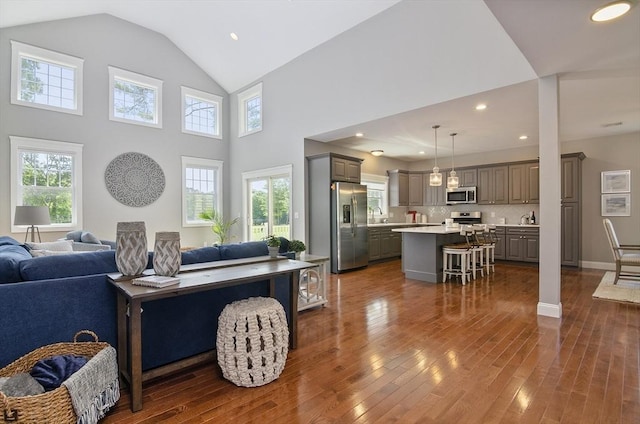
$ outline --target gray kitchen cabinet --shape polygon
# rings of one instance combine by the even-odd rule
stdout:
[[[384,228],[380,234],[380,258],[387,258],[391,257],[391,252],[392,248],[391,241],[391,228]]]
[[[539,162],[531,162],[529,163],[524,163],[509,165],[509,181],[508,185],[509,189],[509,204],[520,204],[539,203]]]
[[[424,172],[409,172],[408,177],[408,191],[409,189],[408,198],[408,206],[423,206],[423,184]]]
[[[402,254],[402,234],[397,232],[391,232],[390,235],[391,246],[390,253],[391,257],[400,257]]]
[[[496,227],[496,231],[495,236],[496,234],[497,239],[495,247],[494,256],[495,259],[506,260],[506,243],[505,239],[506,235],[506,229],[503,227]]]
[[[473,187],[478,185],[477,176],[477,168],[465,168],[456,170],[457,175],[459,179],[459,187]],[[446,178],[445,181],[446,183]]]
[[[506,259],[508,260],[530,262],[539,262],[539,229],[534,227],[508,227],[506,230]]]
[[[377,260],[381,258],[380,229],[374,228],[368,228],[369,246],[369,261]]]
[[[446,178],[444,184],[440,186],[430,186],[429,181],[429,173],[424,173],[423,178],[424,193],[423,204],[425,206],[442,206],[446,204]],[[444,171],[443,174],[444,179]]]
[[[409,206],[409,172],[404,170],[390,170],[387,171],[389,178],[389,202],[391,207],[404,206]]]
[[[501,165],[503,166],[487,167],[478,168],[478,187],[476,195],[478,204],[508,204],[508,165]]]
[[[359,159],[331,154],[331,175],[332,181],[340,181],[356,183],[360,183],[361,179],[361,160]]]
[[[581,189],[582,161],[585,157],[584,153],[580,152],[579,153],[565,154],[561,156],[561,265],[578,267],[580,263],[581,253]]]

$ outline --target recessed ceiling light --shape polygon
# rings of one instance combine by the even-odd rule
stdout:
[[[364,134],[360,132],[359,132],[354,135],[357,137],[363,137]]]
[[[424,155],[425,153],[425,151],[420,151],[418,152],[420,155]]]
[[[528,138],[528,136],[526,135],[522,135],[518,138],[521,140],[527,140]]]
[[[232,32],[231,31],[230,36],[234,41],[238,41],[239,39],[238,35],[234,32]]]
[[[487,107],[487,105],[482,103],[477,105],[476,105],[475,109],[479,111],[481,110],[485,110]]]
[[[374,156],[382,156],[384,152],[383,150],[372,150],[371,153]]]
[[[623,15],[629,11],[631,7],[631,2],[627,0],[618,0],[610,3],[600,8],[593,12],[591,16],[591,20],[595,22],[602,22],[611,20],[619,17]]]

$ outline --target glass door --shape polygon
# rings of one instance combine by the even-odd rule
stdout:
[[[255,176],[245,179],[246,183],[247,202],[246,207],[248,219],[247,240],[252,241],[261,240],[270,235],[280,236],[291,239],[291,177],[289,173],[278,173],[269,175]]]

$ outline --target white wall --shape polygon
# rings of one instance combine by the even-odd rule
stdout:
[[[181,231],[182,245],[201,246],[205,241],[212,242],[215,238],[208,227],[181,228],[181,155],[223,160],[225,164],[225,182],[229,175],[228,128],[224,128],[224,138],[220,140],[183,134],[181,128],[180,84],[223,96],[223,122],[228,122],[229,95],[163,35],[108,15],[96,15],[85,17],[0,29],[0,200],[0,234],[10,234],[10,148],[9,139],[11,135],[80,143],[84,145],[83,162],[84,230],[89,231],[104,239],[115,239],[116,222],[139,220],[146,222],[149,245],[152,249],[155,231]],[[84,59],[84,115],[78,116],[10,104],[10,72],[11,54],[10,39],[79,57]],[[158,129],[109,121],[108,106],[108,65],[139,73],[163,80],[163,129]],[[118,155],[130,151],[143,153],[154,159],[165,172],[166,186],[160,198],[149,206],[138,208],[124,206],[111,197],[104,184],[104,172],[109,162]],[[51,240],[60,237],[65,233],[43,233],[43,239]],[[225,200],[230,194],[225,184]],[[21,240],[24,234],[11,234]]]

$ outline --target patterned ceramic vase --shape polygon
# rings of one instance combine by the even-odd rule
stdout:
[[[142,274],[147,265],[148,259],[147,245],[145,223],[143,222],[117,222],[116,247],[116,264],[119,271],[126,276],[133,276]]]
[[[179,271],[181,263],[180,238],[180,232],[156,232],[154,249],[153,266],[154,270],[157,275],[168,276],[175,276]]]

